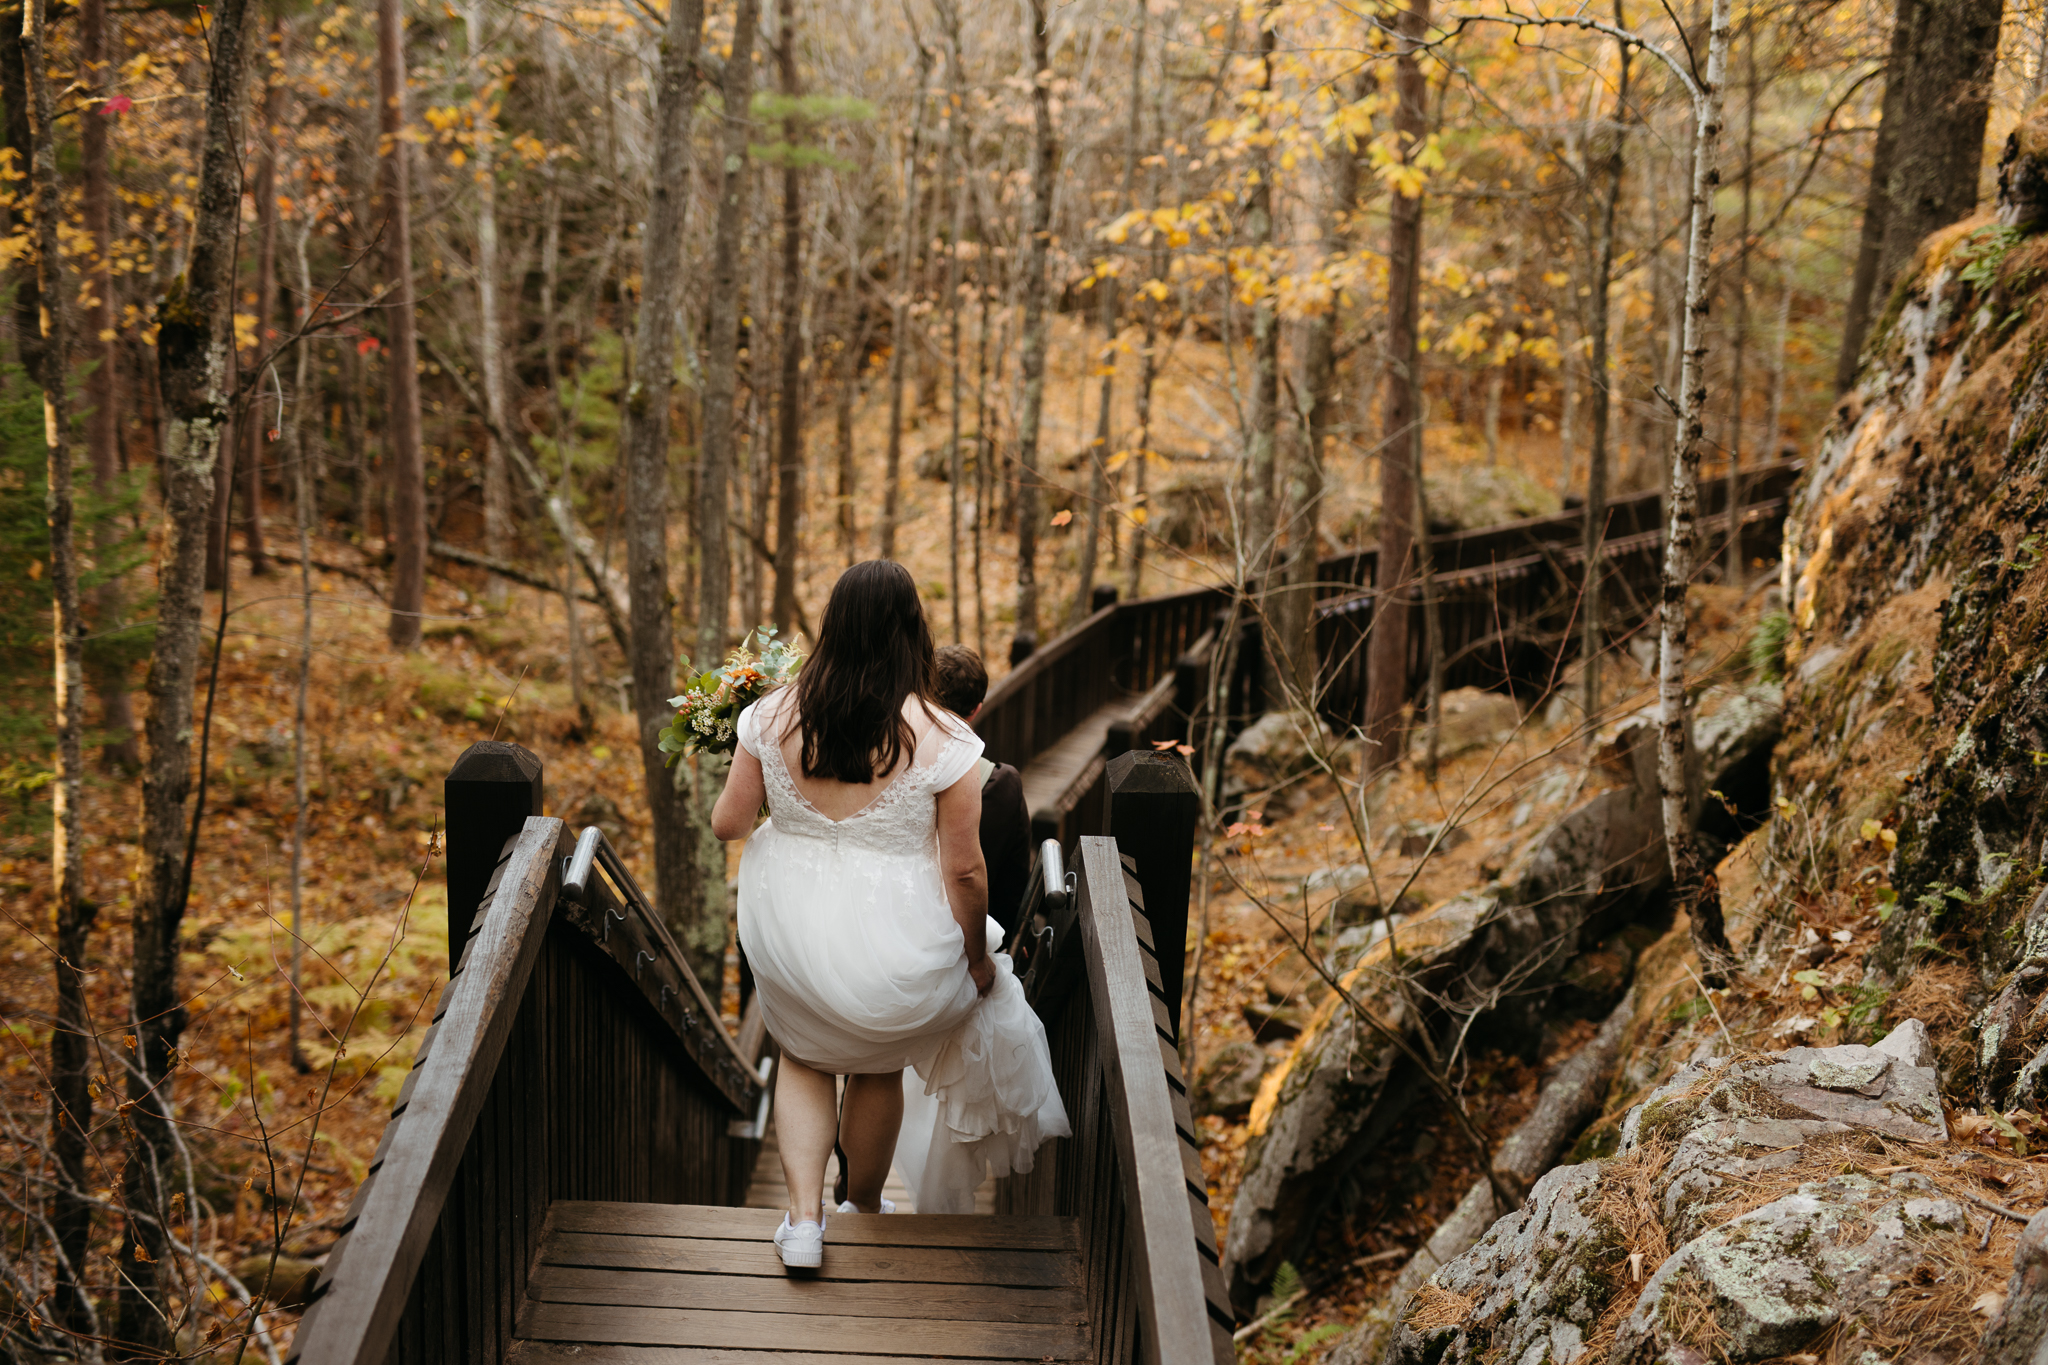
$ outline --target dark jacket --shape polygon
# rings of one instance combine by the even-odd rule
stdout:
[[[989,891],[988,914],[1004,927],[1007,947],[1012,947],[1030,874],[1030,822],[1019,771],[1009,764],[997,764],[983,784],[979,838],[987,869]]]

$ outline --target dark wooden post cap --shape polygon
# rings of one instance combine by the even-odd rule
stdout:
[[[1110,760],[1106,768],[1106,780],[1111,794],[1182,795],[1199,803],[1199,792],[1187,763],[1179,754],[1170,751],[1130,750]]]
[[[452,765],[444,782],[450,970],[455,971],[507,839],[522,831],[527,817],[543,814],[543,765],[537,756],[518,744],[496,741],[478,741],[465,750]]]
[[[460,755],[447,774],[446,782],[527,783],[533,787],[535,812],[539,813],[541,787],[543,779],[543,766],[537,755],[515,743],[487,740],[475,742]]]

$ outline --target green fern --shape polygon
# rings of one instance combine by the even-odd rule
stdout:
[[[1977,230],[1957,249],[1956,260],[1965,263],[1959,273],[1960,280],[1980,292],[1987,292],[1995,282],[2008,253],[2025,235],[2018,227],[1994,225]]]
[[[1759,622],[1747,645],[1747,660],[1752,675],[1764,682],[1781,681],[1784,675],[1786,643],[1790,633],[1790,616],[1782,610],[1768,614]]]
[[[1342,1336],[1346,1330],[1344,1326],[1334,1323],[1325,1323],[1310,1330],[1298,1341],[1283,1359],[1283,1365],[1297,1365],[1307,1357],[1309,1353],[1332,1339]]]

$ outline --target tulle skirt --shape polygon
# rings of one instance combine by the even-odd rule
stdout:
[[[832,1075],[904,1072],[905,1112],[894,1159],[921,1213],[972,1213],[974,1191],[986,1176],[1030,1171],[1041,1142],[1072,1131],[1053,1078],[1044,1027],[1026,1003],[1008,954],[993,953],[996,981],[986,998],[977,996],[935,856],[880,853],[853,843],[781,833],[770,820],[749,837],[739,875],[739,929],[770,1033],[788,1056]],[[990,920],[989,942],[1000,942],[1001,928]]]

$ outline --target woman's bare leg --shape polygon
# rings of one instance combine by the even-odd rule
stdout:
[[[848,1076],[841,1123],[840,1142],[847,1160],[848,1198],[862,1212],[878,1212],[903,1115],[902,1072]]]
[[[837,1127],[835,1078],[784,1055],[777,1066],[775,1128],[783,1172],[789,1195],[789,1215],[792,1225],[806,1220],[820,1221],[825,1166],[833,1148]]]

